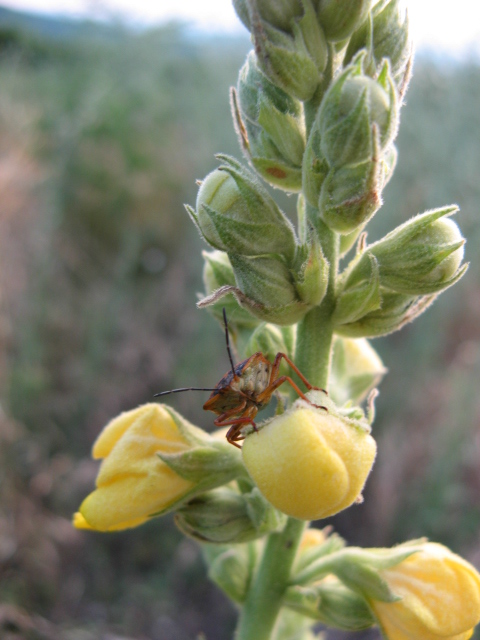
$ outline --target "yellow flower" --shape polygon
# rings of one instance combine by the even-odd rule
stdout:
[[[421,546],[420,550],[391,568],[380,571],[380,575],[388,584],[393,593],[403,599],[395,602],[381,602],[372,600],[370,604],[378,620],[385,637],[390,640],[466,640],[472,636],[475,625],[480,621],[480,576],[473,566],[444,546],[434,543],[426,543]]]
[[[102,431],[94,445],[92,454],[95,459],[103,459],[96,482],[96,489],[83,502],[73,521],[75,527],[103,531],[113,531],[137,526],[145,522],[153,515],[159,514],[186,496],[195,484],[183,478],[162,461],[158,454],[178,453],[191,448],[172,416],[163,406],[156,404],[147,404],[117,416]],[[189,424],[189,430],[201,431]]]
[[[354,425],[352,421],[310,406],[300,401],[295,404],[291,411],[273,419],[258,431],[247,436],[242,449],[245,466],[262,493],[276,508],[289,515],[300,519],[311,520],[328,517],[346,508],[359,498],[375,457],[376,447],[375,441],[362,427]]]

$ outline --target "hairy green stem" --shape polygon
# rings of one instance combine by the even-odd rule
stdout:
[[[282,606],[283,595],[290,581],[291,569],[302,535],[307,523],[290,517],[282,532],[270,534],[267,540],[262,558],[254,577],[239,619],[235,640],[270,640]]]
[[[312,385],[327,389],[328,385],[333,341],[333,324],[331,319],[335,304],[335,289],[338,270],[338,235],[332,231],[320,220],[318,211],[307,204],[307,216],[320,242],[324,254],[329,263],[329,281],[327,291],[320,305],[306,314],[297,326],[297,341],[295,359],[295,363]]]

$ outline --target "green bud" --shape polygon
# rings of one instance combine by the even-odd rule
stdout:
[[[210,579],[225,592],[230,599],[237,603],[243,603],[247,595],[255,565],[256,558],[258,551],[259,542],[250,542],[250,543],[239,545],[203,545],[202,550],[208,566],[208,574]]]
[[[360,49],[367,49],[368,55],[367,71],[370,75],[374,74],[384,58],[388,58],[391,65],[391,73],[398,87],[404,80],[405,72],[412,56],[412,44],[410,36],[408,13],[403,0],[387,0],[387,2],[378,2],[372,10],[371,15],[359,29],[352,35],[346,52],[344,64],[348,64]]]
[[[330,395],[336,404],[342,405],[350,400],[354,404],[360,404],[367,396],[370,391],[377,386],[387,371],[377,353],[365,338],[353,339],[337,337],[334,343],[332,363],[332,371],[330,389]]]
[[[320,124],[317,116],[312,128],[307,143],[306,149],[304,155],[302,169],[302,189],[306,199],[312,207],[318,208],[318,200],[322,185],[329,171],[329,165],[321,150]]]
[[[249,494],[240,494],[230,489],[221,488],[196,497],[181,508],[175,516],[175,522],[181,531],[200,542],[208,542],[218,544],[226,544],[246,542],[262,536],[284,525],[286,517],[275,510],[261,495],[257,488]]]
[[[224,286],[230,286],[235,287],[236,283],[233,269],[227,254],[221,251],[216,251],[210,252],[204,251],[202,254],[205,262],[203,273],[203,278],[206,295],[209,296]],[[240,306],[234,296],[227,296],[222,300],[210,306],[209,310],[218,321],[223,323],[223,308],[225,308],[229,323],[230,331],[234,334],[239,330],[251,330],[258,326],[258,320],[252,317],[250,313]]]
[[[416,297],[397,293],[386,290],[380,289],[381,307],[366,314],[358,320],[335,326],[335,332],[342,336],[356,338],[364,337],[372,338],[386,335],[400,329],[423,313],[433,302],[436,298],[436,294]]]
[[[333,578],[329,578],[308,587],[290,587],[287,591],[284,598],[284,604],[304,615],[322,622],[330,627],[350,631],[360,631],[375,625],[375,620],[364,598],[345,586],[340,581]]]
[[[303,302],[312,306],[319,305],[325,295],[328,285],[329,264],[324,255],[320,245],[316,239],[312,238],[309,242],[298,247],[294,270],[295,285],[298,295]]]
[[[326,36],[327,40],[334,42],[342,41],[350,37],[353,32],[364,22],[370,10],[372,0],[319,0],[318,5],[318,18]]]
[[[381,191],[383,184],[383,165],[375,159],[353,166],[344,166],[337,169],[331,169],[323,183],[319,198],[318,207],[320,211],[320,216],[329,228],[339,233],[349,235],[363,228],[378,210],[382,204]]]
[[[232,98],[233,114],[242,147],[257,172],[268,182],[287,191],[299,191],[301,187],[301,168],[305,145],[305,132],[302,105],[268,80],[258,67],[255,55],[252,51],[240,72],[238,84],[238,105],[237,95],[233,89]]]
[[[381,155],[392,142],[397,132],[398,120],[398,111],[396,91],[386,60],[376,81],[365,75],[363,68],[365,52],[357,55],[355,59],[333,83],[326,94],[319,112],[319,125],[321,152],[331,167],[350,166],[369,161],[377,157],[375,146]]]
[[[226,296],[232,294],[240,305],[257,319],[281,325],[291,325],[299,321],[311,307],[300,300],[297,296],[290,273],[283,262],[274,256],[267,256],[255,258],[244,257],[233,254],[230,256],[239,287],[225,285],[197,303],[198,308],[208,307],[216,304]]]
[[[303,12],[302,4],[301,0],[255,0],[249,4],[254,5],[261,19],[267,23],[281,30],[288,32],[290,31],[293,20],[302,16]],[[251,23],[249,15],[248,0],[233,0],[233,5],[236,12],[243,24],[251,31]]]
[[[249,0],[248,5],[248,26],[251,31],[260,68],[273,83],[290,95],[302,101],[309,100],[313,95],[321,79],[321,75],[326,67],[328,54],[326,41],[322,30],[318,23],[312,0],[301,0],[301,15],[293,16],[290,11],[297,12],[298,6],[297,2],[288,2],[290,18],[286,29],[262,19],[262,12],[266,13],[259,0]],[[267,3],[272,7],[279,4],[281,11],[287,0],[280,3],[274,0]]]
[[[186,208],[204,239],[216,249],[248,256],[263,255],[267,253],[280,253],[288,259],[293,259],[296,243],[293,227],[268,193],[253,174],[234,159],[224,156],[219,156],[225,163],[207,176],[202,184],[197,197],[196,212],[191,208]]]
[[[381,286],[399,293],[409,295],[421,295],[441,292],[459,280],[466,271],[467,265],[461,266],[463,258],[465,241],[457,225],[447,217],[459,210],[455,205],[420,214],[395,229],[381,240],[367,247],[350,269],[346,285],[356,284],[364,278],[372,256],[378,261]]]
[[[239,288],[249,297],[268,307],[285,306],[297,300],[297,296],[292,277],[289,270],[283,261],[275,256],[246,257],[233,254],[230,257]]]

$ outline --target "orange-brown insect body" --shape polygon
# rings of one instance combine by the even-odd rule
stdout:
[[[326,407],[315,405],[309,400],[289,376],[279,376],[281,360],[285,360],[309,390],[314,389],[327,392],[311,385],[286,354],[278,352],[272,364],[261,352],[257,352],[238,364],[234,365],[230,348],[228,327],[225,309],[223,309],[227,350],[232,368],[222,378],[214,389],[182,388],[155,394],[155,397],[191,390],[209,390],[213,392],[203,406],[204,410],[210,410],[219,416],[213,421],[217,427],[230,426],[226,436],[227,441],[239,448],[238,441],[243,440],[244,436],[241,429],[247,424],[251,424],[256,431],[257,429],[253,419],[259,410],[269,403],[274,393],[283,383],[287,382],[296,392],[300,397],[314,406],[326,410]]]
[[[309,390],[318,388],[312,386],[305,378],[287,355],[281,352],[277,353],[273,365],[260,351],[233,367],[224,375],[204,405],[204,410],[210,410],[218,415],[214,422],[216,426],[231,426],[226,435],[228,442],[238,447],[237,442],[243,439],[242,428],[249,423],[256,429],[254,418],[258,411],[268,404],[277,388],[287,381],[303,399],[310,402],[289,376],[278,376],[282,357],[297,374]]]
[[[260,351],[251,356],[235,366],[234,372],[230,371],[224,375],[204,405],[204,410],[209,410],[219,415],[237,407],[245,400],[248,409],[256,408],[255,413],[270,401],[272,393],[261,401],[257,400],[268,387],[271,375],[272,365]]]

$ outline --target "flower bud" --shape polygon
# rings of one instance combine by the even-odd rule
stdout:
[[[304,155],[302,169],[302,188],[305,198],[312,207],[318,208],[318,200],[322,185],[329,171],[329,165],[321,149],[320,123],[317,117],[312,127],[307,143],[306,149]]]
[[[348,279],[338,294],[333,317],[336,326],[352,323],[381,308],[382,306],[382,298],[380,286],[380,278],[378,264],[375,258],[369,255],[368,270],[366,264],[363,275],[364,277],[360,280],[352,282]]]
[[[447,217],[459,209],[455,206],[430,211],[415,217],[395,229],[379,241],[365,248],[362,255],[353,264],[347,279],[347,286],[355,284],[363,278],[372,256],[376,259],[379,267],[380,283],[382,287],[407,295],[417,295],[441,292],[459,280],[466,271],[467,265],[461,266],[463,258],[465,241],[457,225]]]
[[[472,565],[440,544],[427,542],[422,544],[412,544],[410,548],[417,550],[397,564],[378,571],[381,577],[392,591],[400,600],[387,602],[373,598],[369,598],[370,605],[386,638],[393,640],[407,640],[411,638],[458,640],[466,640],[472,636],[474,628],[480,621],[480,575]]]
[[[284,598],[284,605],[306,616],[322,622],[330,627],[350,631],[360,631],[374,625],[375,621],[365,599],[346,587],[338,580],[331,576],[308,587],[293,586],[288,589]]]
[[[296,290],[291,273],[283,261],[273,256],[253,257],[245,257],[231,254],[230,258],[239,288],[245,297],[245,301],[239,300],[240,304],[250,310],[253,315],[265,321],[277,324],[293,324],[303,317],[311,306],[301,300]]]
[[[367,71],[370,75],[374,74],[384,58],[389,58],[392,76],[399,87],[403,82],[405,71],[412,55],[412,45],[409,27],[408,13],[403,0],[387,0],[387,2],[377,2],[371,13],[371,20],[367,19],[364,23],[351,37],[345,57],[344,64],[348,64],[360,49],[367,49],[368,53]]]
[[[337,42],[347,39],[356,29],[360,27],[369,13],[372,0],[319,0],[318,5],[318,18],[328,41]]]
[[[328,285],[329,264],[322,251],[320,244],[313,237],[309,242],[298,247],[297,254],[293,271],[295,280],[295,284],[296,290],[301,300],[306,303],[313,306],[319,305],[325,295]]]
[[[253,0],[247,3],[240,0],[236,4],[237,12],[251,32],[259,67],[273,83],[298,100],[309,100],[313,95],[321,79],[321,75],[325,69],[328,55],[325,37],[316,17],[316,13],[311,0],[281,0]]]
[[[313,520],[334,515],[358,500],[375,458],[376,448],[375,442],[368,432],[370,428],[365,424],[342,417],[324,394],[310,392],[311,401],[328,404],[329,412],[313,407],[302,400],[297,401],[289,411],[258,427],[258,431],[247,435],[242,448],[244,463],[250,475],[268,501],[282,512],[299,519]]]
[[[236,284],[234,272],[227,254],[221,251],[214,251],[210,252],[204,251],[202,254],[205,262],[203,273],[203,278],[206,295],[209,296],[224,286],[230,286],[235,287]],[[237,330],[251,330],[258,326],[259,321],[251,315],[248,311],[241,307],[234,296],[226,296],[221,300],[209,306],[209,310],[217,320],[223,323],[223,308],[225,308],[227,316],[229,320],[229,327],[232,333],[236,333]]]
[[[383,185],[382,166],[376,159],[350,167],[346,166],[336,169],[331,169],[323,182],[318,205],[321,217],[330,229],[342,234],[349,234],[363,227],[373,216],[382,204],[381,191]]]
[[[325,96],[318,114],[321,152],[331,167],[351,166],[370,161],[382,154],[392,142],[397,132],[398,120],[398,110],[395,86],[390,74],[388,62],[386,60],[376,80],[365,75],[363,68],[365,54],[360,52],[355,59],[332,84]]]
[[[251,582],[252,572],[255,565],[255,558],[259,542],[251,542],[246,544],[236,545],[203,545],[202,550],[208,566],[208,575],[211,580],[226,593],[231,600],[237,603],[243,603],[246,597]]]
[[[204,239],[216,249],[248,256],[263,255],[267,253],[279,253],[292,260],[295,250],[295,236],[292,225],[254,175],[235,160],[224,156],[218,156],[225,162],[222,166],[208,175],[203,182],[197,196],[196,213],[191,207],[186,208]]]
[[[280,352],[288,354],[293,353],[295,336],[293,326],[280,327],[269,323],[263,323],[252,333],[245,350],[246,354],[260,352],[269,360],[273,362],[277,354]],[[282,359],[280,367],[280,371],[281,375],[288,375],[290,369],[287,363]]]
[[[232,93],[233,103],[233,113],[242,146],[250,161],[260,175],[268,182],[287,191],[300,191],[302,182],[301,171],[302,160],[305,147],[305,132],[302,105],[268,80],[258,67],[255,54],[251,52],[240,72],[238,84],[238,105],[236,92]]]
[[[153,517],[170,511],[197,493],[226,483],[241,473],[241,463],[238,454],[232,457],[231,448],[226,443],[216,440],[188,422],[171,409],[159,404],[147,404],[121,414],[108,424],[97,439],[93,448],[93,458],[103,459],[97,478],[95,490],[83,502],[74,518],[75,527],[102,531],[112,531],[138,526]]]
[[[332,366],[332,372],[330,388],[330,395],[333,401],[341,406],[350,400],[353,404],[360,404],[367,396],[370,391],[377,386],[387,371],[377,353],[365,338],[351,339],[337,337],[334,343]]]
[[[375,309],[360,316],[355,320],[347,321],[342,324],[336,324],[335,331],[338,335],[355,338],[365,337],[372,338],[387,335],[402,328],[423,313],[435,300],[436,295],[410,296],[389,291],[380,288],[378,292],[379,298],[379,306]]]
[[[301,17],[303,13],[302,4],[301,0],[256,0],[255,5],[259,15],[263,21],[283,31],[289,32],[294,19]],[[233,0],[233,6],[238,16],[250,32],[251,26],[247,0]]]
[[[200,542],[208,542],[218,544],[242,543],[262,536],[278,529],[285,524],[285,517],[274,509],[261,495],[257,488],[248,494],[240,494],[231,489],[221,488],[198,496],[189,502],[178,511],[175,517],[175,522],[181,531]]]

